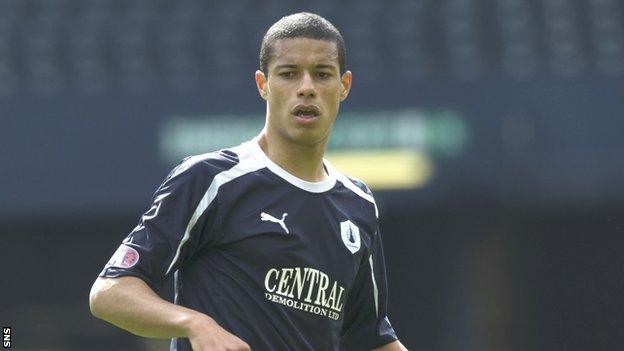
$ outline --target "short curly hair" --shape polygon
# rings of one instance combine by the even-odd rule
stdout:
[[[343,37],[336,27],[326,19],[316,14],[303,12],[283,17],[269,28],[263,38],[260,50],[259,58],[260,70],[268,76],[268,68],[269,62],[273,53],[273,48],[276,41],[281,39],[298,38],[306,38],[322,40],[336,43],[338,52],[339,69],[341,74],[345,72],[346,56],[346,51]]]

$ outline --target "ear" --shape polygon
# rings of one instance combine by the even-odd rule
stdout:
[[[258,70],[255,73],[255,80],[258,91],[262,99],[266,100],[267,94],[267,88],[268,88],[267,84],[267,80],[265,75],[262,71]]]
[[[348,96],[352,83],[352,75],[351,71],[346,71],[342,76],[341,78],[342,90],[340,94],[340,101],[345,101]]]

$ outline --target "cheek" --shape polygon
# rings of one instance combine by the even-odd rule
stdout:
[[[337,109],[340,102],[340,91],[338,91],[332,90],[332,91],[325,95],[325,100],[329,106],[327,107],[331,106],[332,109]]]
[[[273,87],[271,90],[271,100],[273,101],[280,102],[284,101],[287,97],[285,92],[284,89],[281,89],[277,87]]]
[[[269,98],[270,102],[272,102],[273,108],[280,108],[282,104],[283,98],[283,97],[280,93],[276,91],[272,91]]]
[[[342,90],[342,86],[340,85],[335,85],[330,89],[328,90],[330,97],[332,100],[333,101],[339,101],[341,96]]]

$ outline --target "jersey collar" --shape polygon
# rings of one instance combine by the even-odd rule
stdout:
[[[272,161],[264,152],[259,145],[257,136],[251,140],[245,143],[244,143],[251,153],[254,158],[263,165],[267,167],[270,171],[297,187],[308,192],[319,193],[327,191],[333,188],[336,183],[336,178],[332,167],[328,165],[327,160],[323,159],[324,166],[328,173],[327,179],[319,182],[312,182],[301,179],[288,172]]]

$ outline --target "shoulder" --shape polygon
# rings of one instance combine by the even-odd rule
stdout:
[[[374,211],[375,217],[378,218],[378,210],[374,195],[368,186],[362,181],[354,177],[340,171],[335,168],[327,163],[327,166],[334,175],[337,181],[341,183],[343,186],[356,195],[368,204]]]
[[[261,163],[257,162],[246,144],[242,144],[237,146],[208,153],[190,156],[182,160],[167,176],[167,180],[174,179],[179,179],[182,181],[198,181],[210,184],[215,183],[219,186],[241,176],[254,171],[262,167]]]
[[[238,154],[231,149],[225,149],[218,151],[186,157],[176,166],[172,169],[167,178],[169,179],[176,178],[202,177],[213,178],[220,173],[228,170],[237,165],[240,161]]]

